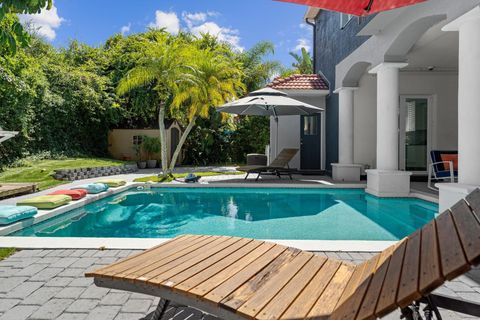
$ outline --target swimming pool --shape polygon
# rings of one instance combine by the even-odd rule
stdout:
[[[288,188],[166,188],[146,190],[131,189],[95,202],[9,235],[14,236],[65,237],[169,238],[183,234],[229,235],[262,239],[349,240],[397,240],[403,238],[433,219],[438,211],[438,206],[433,203],[413,198],[378,198],[367,194],[361,189],[310,189]]]

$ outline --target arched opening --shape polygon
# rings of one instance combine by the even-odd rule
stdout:
[[[351,66],[349,70],[346,74],[342,82],[342,86],[345,87],[358,87],[360,79],[367,69],[371,64],[372,63],[362,61],[356,63]]]
[[[440,15],[436,15],[424,17],[414,22],[404,29],[395,39],[392,43],[389,48],[386,52],[384,56],[384,61],[389,62],[399,62],[407,60],[407,55],[412,48],[423,35],[431,28],[435,25],[447,18],[445,14]]]

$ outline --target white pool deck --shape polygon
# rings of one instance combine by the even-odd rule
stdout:
[[[132,174],[127,174],[107,177],[126,180],[128,185],[118,188],[111,188],[106,192],[94,195],[89,195],[85,198],[78,201],[73,201],[69,204],[52,210],[40,210],[34,218],[12,224],[0,228],[0,247],[13,247],[27,249],[95,249],[101,248],[116,249],[146,249],[168,240],[156,238],[95,238],[35,237],[11,237],[6,235],[24,228],[44,221],[103,198],[120,193],[130,188],[145,185],[141,183],[134,183],[134,179],[153,175],[157,173],[159,169],[151,169]],[[150,185],[154,187],[183,187],[196,188],[200,187],[265,188],[271,187],[306,188],[366,188],[366,183],[335,183],[327,176],[294,176],[294,180],[284,179],[280,180],[275,177],[268,176],[256,182],[254,176],[245,181],[243,175],[220,175],[222,176],[203,177],[200,184],[188,184],[177,182]],[[389,241],[354,241],[332,240],[274,240],[264,239],[303,250],[316,251],[351,252],[376,252],[381,251],[395,242]],[[412,191],[410,196],[433,202],[438,202],[438,196],[426,191],[422,183],[412,183]],[[100,180],[102,178],[93,178],[73,182],[42,191],[34,195],[46,194],[56,190],[67,189],[75,186]],[[232,167],[202,167],[200,168],[185,168],[179,169],[185,172],[198,171],[232,171]],[[14,204],[21,199],[31,197],[32,194],[0,201],[0,205],[5,204]]]

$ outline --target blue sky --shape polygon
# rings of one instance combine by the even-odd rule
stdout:
[[[23,21],[29,21],[36,26],[39,34],[56,46],[66,46],[70,40],[75,39],[93,46],[100,44],[113,34],[122,32],[126,34],[144,31],[148,27],[165,27],[174,34],[180,30],[189,30],[194,33],[209,32],[230,43],[239,50],[248,49],[258,41],[267,40],[273,42],[276,47],[274,58],[290,67],[292,60],[287,52],[299,50],[303,46],[310,50],[312,37],[311,27],[302,22],[306,7],[298,5],[270,0],[119,0],[55,0],[53,10],[36,15],[22,17]]]

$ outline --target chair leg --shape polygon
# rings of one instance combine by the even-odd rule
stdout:
[[[162,298],[161,297],[158,305],[156,309],[153,313],[150,319],[151,320],[160,320],[166,311],[170,303],[170,301]]]
[[[247,174],[244,179],[244,180],[248,180],[247,179],[250,173],[248,171]]]
[[[261,172],[258,172],[257,179],[256,177],[255,181],[258,181],[261,175]]]
[[[437,189],[433,186],[432,185],[433,166],[431,166],[429,167],[428,178],[428,182],[427,187],[432,190],[437,191]]]

